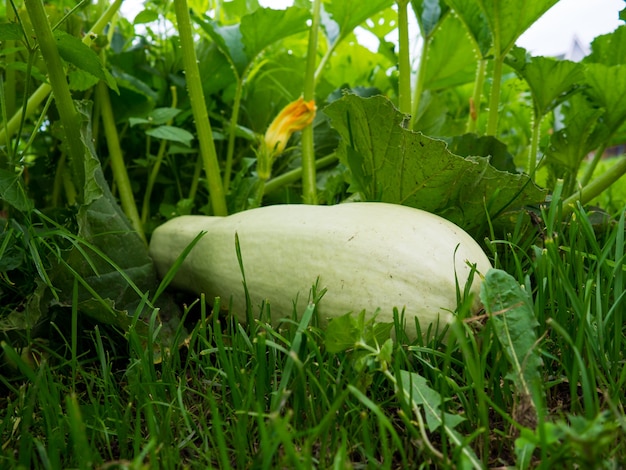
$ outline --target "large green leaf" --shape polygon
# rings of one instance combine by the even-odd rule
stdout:
[[[559,1],[557,0],[520,0],[514,1],[492,0],[477,0],[483,11],[493,36],[494,50],[497,57],[502,57],[510,50],[520,36],[548,10]]]
[[[104,66],[100,58],[94,50],[81,41],[78,37],[68,34],[61,30],[56,30],[54,35],[60,55],[65,61],[103,81],[111,88],[119,93],[115,80]]]
[[[45,316],[49,307],[53,305],[69,307],[76,306],[79,312],[88,316],[100,323],[110,324],[126,332],[132,320],[134,309],[143,302],[145,293],[156,291],[157,283],[156,273],[145,243],[133,229],[110,191],[94,149],[89,118],[91,109],[84,103],[77,103],[78,111],[83,115],[83,126],[81,136],[84,143],[84,161],[72,163],[74,185],[84,194],[84,203],[79,206],[75,221],[78,226],[78,234],[74,235],[61,227],[57,231],[57,236],[66,240],[63,245],[71,244],[67,249],[51,249],[49,256],[50,267],[47,273],[56,293],[54,300],[48,287],[42,284],[28,304],[28,314],[35,318]],[[75,281],[78,286],[77,305],[73,293]]]
[[[479,156],[488,157],[491,165],[500,170],[515,174],[517,171],[513,155],[507,149],[504,143],[492,136],[479,136],[475,134],[463,134],[465,135],[455,136],[449,140],[449,147],[450,151],[459,156]]]
[[[433,90],[449,88],[471,82],[475,80],[477,59],[472,43],[469,39],[467,31],[459,19],[452,15],[447,15],[441,22],[434,34],[433,34],[425,64],[424,81],[424,88]]]
[[[599,125],[601,116],[605,113],[603,109],[592,105],[581,93],[573,96],[559,108],[558,116],[561,123],[550,137],[550,145],[546,147],[545,157],[553,180],[560,178],[565,179],[565,194],[570,194],[574,190],[576,176],[582,160],[606,138],[608,132],[604,126]]]
[[[507,208],[514,208],[543,201],[545,196],[544,192],[533,184],[526,175],[503,172],[493,168],[485,157],[461,157],[450,153],[445,143],[406,129],[406,117],[397,111],[386,97],[378,96],[366,99],[351,95],[346,95],[323,110],[330,118],[333,126],[342,137],[338,152],[339,157],[351,170],[353,186],[368,200],[376,200],[405,205],[422,209],[438,214],[469,230],[481,227],[486,221],[487,215],[495,217]]]
[[[411,4],[416,16],[422,35],[427,38],[431,37],[445,17],[449,11],[449,6],[442,0],[411,0]]]
[[[280,40],[295,34],[303,32],[308,30],[307,20],[311,19],[309,10],[296,7],[291,7],[284,10],[274,10],[267,8],[262,8],[258,9],[251,14],[243,16],[241,20],[241,28],[242,40],[247,56],[251,59],[255,57],[264,49],[268,46]]]
[[[305,9],[296,7],[291,7],[284,10],[275,10],[267,8],[259,8],[241,18],[241,22],[233,25],[223,26],[207,17],[201,18],[194,15],[194,19],[200,26],[213,40],[217,46],[228,59],[234,69],[240,77],[244,74],[246,70],[263,49],[272,44],[287,37],[308,30],[307,21],[310,17],[309,11]]]
[[[19,41],[24,38],[24,34],[21,25],[17,23],[0,23],[0,40],[5,41],[12,41],[10,40]]]
[[[598,36],[594,39],[591,45],[591,53],[584,58],[583,62],[588,63],[600,63],[606,65],[611,65],[626,64],[626,25],[621,25],[612,32],[604,35]]]
[[[523,289],[511,275],[499,269],[491,269],[486,274],[481,287],[480,297],[494,327],[495,333],[503,349],[510,366],[510,371],[507,377],[515,384],[522,399],[531,399],[536,407],[542,401],[535,391],[541,390],[542,370],[543,363],[538,348],[538,337],[536,331],[538,324],[535,316],[530,293]]]
[[[604,108],[603,123],[611,133],[615,132],[626,120],[626,89],[626,64],[620,64],[611,66],[593,63],[591,64],[586,64],[586,75],[588,87],[585,90],[586,94],[592,99],[594,103]]]
[[[573,92],[579,89],[579,84],[585,79],[584,70],[581,64],[566,60],[559,60],[547,57],[530,57],[523,48],[515,47],[507,57],[506,63],[514,69],[527,83],[530,89],[533,100],[536,118],[543,116],[552,110],[566,99]]]
[[[249,59],[244,51],[244,47],[242,41],[242,36],[239,23],[234,25],[222,26],[208,17],[202,18],[194,16],[194,18],[201,28],[205,31],[228,60],[234,70],[240,75],[242,74],[249,63]]]
[[[492,43],[492,36],[484,13],[479,4],[474,0],[446,0],[446,2],[452,9],[463,23],[468,31],[476,49],[480,54],[482,58],[486,58],[491,47]]]
[[[333,1],[325,0],[323,6],[335,25],[329,25],[328,21],[324,21],[326,34],[332,44],[345,37],[358,26],[372,16],[384,9],[393,6],[393,0],[372,0],[365,2],[361,0],[349,0]],[[332,26],[338,28],[337,32]]]

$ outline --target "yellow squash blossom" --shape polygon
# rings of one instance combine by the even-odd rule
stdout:
[[[260,178],[265,179],[269,178],[271,171],[271,166],[275,158],[284,151],[288,141],[292,134],[303,129],[312,123],[315,116],[316,108],[314,100],[306,101],[301,97],[283,108],[269,126],[262,140],[258,155],[258,161],[257,170]]]

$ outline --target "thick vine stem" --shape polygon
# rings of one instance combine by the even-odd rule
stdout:
[[[83,164],[84,156],[84,145],[82,141],[80,132],[81,126],[81,118],[74,105],[67,81],[66,75],[43,4],[40,0],[25,0],[25,5],[38,41],[39,47],[47,67],[50,86],[54,94],[56,105],[66,138],[68,153],[71,160],[71,166],[74,172],[81,172],[80,176],[84,177],[84,168]],[[79,202],[82,202],[83,194],[79,194]]]
[[[34,113],[39,107],[45,98],[49,95],[52,90],[51,84],[46,83],[42,83],[30,96],[25,106],[21,107],[17,111],[7,122],[5,126],[0,126],[0,145],[5,143],[8,140],[18,131],[22,119]],[[117,12],[122,4],[122,0],[115,0],[96,22],[88,33],[83,37],[82,42],[90,46],[93,37],[101,34],[105,27]]]
[[[183,61],[186,77],[186,82],[195,123],[200,150],[210,193],[211,203],[214,215],[224,216],[228,213],[223,185],[220,173],[220,169],[214,142],[199,71],[192,31],[190,17],[186,0],[174,0],[174,6],[182,51]]]
[[[480,113],[482,94],[486,71],[487,61],[486,59],[481,58],[478,63],[472,96],[470,104],[470,112],[468,117],[468,121],[466,129],[466,133],[475,133],[477,129],[478,119]]]
[[[124,212],[129,219],[133,228],[145,242],[146,240],[141,220],[135,202],[129,176],[127,172],[116,126],[113,111],[107,86],[104,82],[100,82],[97,86],[96,92],[98,100],[100,103],[101,116],[108,147],[112,171],[114,180],[117,185],[119,193],[121,205]]]
[[[496,57],[494,61],[492,77],[492,81],[489,104],[489,112],[486,133],[488,135],[494,136],[497,134],[499,117],[498,113],[499,109],[500,95],[502,75],[504,58],[502,57]]]
[[[408,0],[397,0],[398,10],[398,23],[399,45],[398,59],[399,81],[399,95],[398,99],[400,111],[405,114],[409,114],[412,110],[410,56],[409,45]]]
[[[303,187],[302,192],[303,202],[307,204],[317,204],[316,169],[315,162],[314,139],[312,123],[302,131],[301,143],[302,157],[302,181]],[[304,84],[303,97],[305,101],[310,101],[315,99],[315,71],[317,59],[317,53],[318,35],[321,18],[321,0],[314,0],[313,7],[313,21],[309,33],[306,69]]]
[[[588,184],[584,186],[577,192],[563,201],[563,213],[568,216],[573,210],[574,206],[578,201],[583,206],[599,195],[611,185],[623,176],[626,172],[626,157],[621,157],[618,162],[600,176],[595,179]]]

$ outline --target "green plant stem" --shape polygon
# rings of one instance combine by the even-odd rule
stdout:
[[[55,97],[55,101],[66,139],[67,150],[71,161],[71,165],[75,173],[84,175],[84,146],[82,142],[80,131],[82,124],[81,118],[74,105],[70,92],[65,72],[43,4],[40,0],[26,0],[25,5],[32,23],[42,55],[47,67],[50,85]]]
[[[264,194],[269,194],[287,185],[295,182],[302,178],[303,168],[301,167],[279,175],[275,178],[273,178],[265,183]],[[335,153],[332,153],[315,161],[316,170],[317,169],[323,168],[337,161],[337,157]]]
[[[228,135],[226,160],[223,177],[223,184],[224,192],[228,194],[232,170],[237,126],[240,107],[243,90],[244,81],[242,78],[238,78],[235,93]]]
[[[145,225],[148,219],[150,210],[150,201],[153,188],[159,173],[160,167],[164,158],[168,143],[167,140],[162,139],[160,143],[158,152],[156,158],[149,175],[144,195],[141,216],[142,226]],[[175,86],[171,86],[170,90],[172,94],[171,108],[177,108],[177,90]],[[172,120],[168,120],[168,125],[171,124]]]
[[[596,150],[593,158],[589,163],[584,172],[580,180],[580,185],[583,186],[587,185],[592,178],[596,168],[604,153],[606,149],[607,145],[611,138],[609,135]]]
[[[480,106],[486,71],[487,59],[480,59],[478,63],[472,96],[472,100],[466,131],[468,133],[475,133],[477,128],[478,118],[480,111]]]
[[[122,150],[120,144],[109,94],[106,84],[102,81],[97,85],[96,94],[97,98],[100,103],[101,116],[103,127],[108,146],[111,165],[114,179],[119,191],[121,205],[124,212],[129,219],[133,228],[145,242],[146,240],[143,228],[135,202],[129,177],[127,173]]]
[[[539,113],[535,113],[533,121],[532,130],[531,140],[529,149],[528,160],[528,165],[527,170],[530,177],[533,181],[536,169],[538,148],[542,118]]]
[[[214,215],[223,216],[228,214],[223,184],[220,175],[220,169],[214,142],[199,71],[188,9],[186,0],[174,0],[174,7],[182,51],[183,61],[186,77],[186,82],[195,123],[199,145],[209,189],[211,203]]]
[[[583,187],[574,194],[563,201],[563,214],[568,215],[573,211],[575,203],[578,202],[583,206],[599,195],[610,186],[619,179],[626,173],[626,157],[620,157],[619,161],[601,175]]]
[[[399,94],[398,99],[399,105],[399,109],[402,113],[407,114],[411,113],[412,109],[411,100],[411,81],[410,58],[409,35],[408,10],[409,0],[397,0],[398,10],[398,29],[399,39],[398,60],[399,82]]]
[[[32,115],[39,107],[45,98],[49,95],[52,90],[51,84],[46,83],[42,83],[30,96],[25,106],[20,107],[14,115],[8,121],[6,126],[0,126],[0,145],[4,144],[19,130],[22,119]],[[92,37],[101,34],[105,27],[117,12],[122,4],[122,0],[115,0],[103,14],[94,24],[89,32],[83,37],[82,42],[88,45],[92,44]]]
[[[4,103],[6,110],[6,116],[2,116],[5,120],[7,115],[14,115],[16,108],[16,88],[16,70],[8,66],[5,70],[4,97]],[[11,4],[11,0],[7,0],[5,9],[8,22],[13,22],[16,20],[16,16]],[[14,63],[16,59],[16,53],[14,51],[7,54],[5,59],[7,64]],[[5,50],[10,50],[14,49],[16,45],[16,41],[6,41],[4,45]]]
[[[302,130],[301,141],[302,163],[302,181],[303,187],[302,192],[303,202],[306,204],[317,204],[317,192],[314,142],[313,125],[311,124]],[[310,101],[315,99],[315,73],[317,58],[318,35],[321,18],[321,0],[314,0],[313,7],[313,20],[309,33],[306,68],[304,82],[303,97],[305,101]]]
[[[489,112],[486,133],[487,135],[496,136],[498,127],[500,92],[504,58],[502,57],[496,57],[493,64],[492,83],[489,104]]]
[[[194,174],[193,179],[190,186],[188,196],[187,194],[188,199],[193,201],[197,192],[199,182],[202,170],[202,161],[199,155],[196,160],[196,164],[194,168]]]
[[[415,125],[418,115],[420,102],[424,89],[426,66],[426,57],[427,57],[430,40],[424,36],[421,51],[415,85],[413,93],[414,93],[412,106],[411,119],[409,128],[415,130]]]

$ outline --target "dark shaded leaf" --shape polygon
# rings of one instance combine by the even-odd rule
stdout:
[[[79,39],[61,30],[55,30],[54,35],[60,55],[64,60],[78,68],[106,82],[109,87],[118,92],[117,85],[113,78],[104,67],[96,52]]]
[[[25,38],[21,26],[17,23],[0,23],[0,40],[5,41],[12,41],[10,40],[19,41]]]
[[[513,155],[509,153],[505,144],[493,136],[478,136],[475,134],[465,134],[465,135],[453,137],[449,142],[449,150],[455,154],[464,157],[477,156],[484,157],[488,157],[491,165],[499,170],[515,174],[517,173]]]
[[[542,379],[541,370],[543,364],[538,350],[536,329],[538,325],[534,312],[532,301],[529,293],[525,291],[513,277],[504,271],[497,269],[492,269],[486,273],[481,289],[480,297],[492,323],[497,337],[504,350],[511,369],[508,378],[514,382],[520,391],[530,395],[532,390],[539,386]]]
[[[171,141],[178,142],[187,146],[190,147],[194,137],[190,132],[184,129],[178,127],[163,125],[147,130],[146,129],[146,134],[159,139],[167,140]]]
[[[34,206],[32,200],[28,198],[21,175],[15,173],[10,171],[0,169],[0,198],[5,201],[16,209],[23,212],[27,212],[33,209]]]

